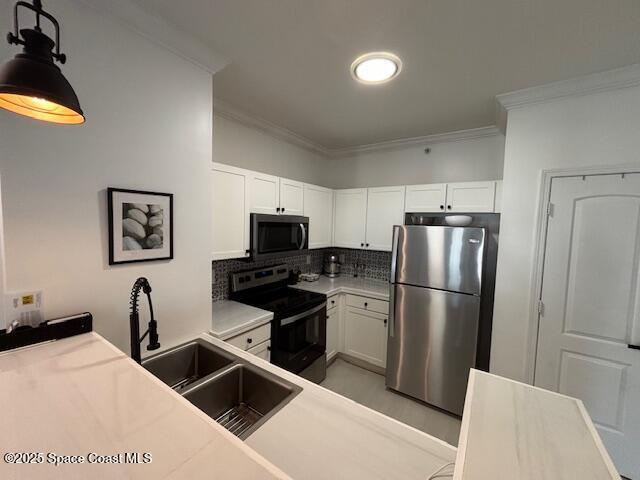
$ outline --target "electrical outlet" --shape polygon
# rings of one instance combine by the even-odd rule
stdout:
[[[306,258],[306,264],[309,265],[311,264],[311,255],[307,255]]]
[[[7,326],[16,320],[20,326],[30,326],[35,327],[44,321],[43,306],[43,295],[42,291],[25,291],[21,292],[9,293],[5,295],[5,319]]]

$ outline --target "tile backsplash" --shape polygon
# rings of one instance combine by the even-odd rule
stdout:
[[[333,252],[338,254],[342,265],[342,275],[355,276],[388,281],[390,273],[391,253],[378,251],[345,249],[341,248],[311,249],[306,254],[290,256],[273,260],[254,262],[243,260],[221,260],[212,262],[213,279],[212,292],[213,302],[229,298],[229,274],[244,270],[254,269],[277,264],[286,264],[289,269],[298,270],[304,273],[321,273],[324,256],[326,252]],[[311,262],[307,264],[307,256]]]

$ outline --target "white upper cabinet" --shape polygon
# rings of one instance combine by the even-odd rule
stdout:
[[[361,188],[359,189],[352,189],[336,190],[334,196],[334,246],[348,248],[364,248],[366,237],[367,189]]]
[[[411,185],[406,187],[405,212],[436,212],[445,210],[447,190],[447,183],[439,183],[441,184]]]
[[[319,186],[304,184],[304,211],[303,215],[309,217],[309,249],[318,248],[331,247],[333,239],[333,190]]]
[[[251,198],[250,209],[251,213],[278,214],[280,206],[280,186],[279,177],[255,172],[251,172],[250,183],[250,188]]]
[[[212,260],[239,258],[248,256],[249,242],[249,210],[248,206],[249,198],[249,186],[252,173],[242,169],[224,165],[214,164],[212,175],[213,217]]]
[[[446,212],[494,212],[495,192],[496,181],[489,181],[487,182],[475,182],[453,183],[447,184],[447,193]]]
[[[404,224],[405,186],[397,186],[395,187],[380,187],[368,189],[366,234],[365,248],[384,251],[391,251],[392,247],[393,225],[400,225]]]
[[[287,215],[303,215],[304,211],[304,183],[282,178],[280,178],[279,181],[280,188],[279,201],[280,213]]]

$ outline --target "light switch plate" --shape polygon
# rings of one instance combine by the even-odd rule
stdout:
[[[43,295],[42,291],[23,291],[5,294],[5,322],[8,325],[15,321],[21,326],[29,325],[35,327],[44,321],[43,306]]]

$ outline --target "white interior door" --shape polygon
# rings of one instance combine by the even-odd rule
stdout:
[[[542,291],[542,313],[540,318],[535,380],[537,386],[579,398],[583,401],[620,473],[632,479],[640,480],[640,350],[628,346],[640,344],[640,174],[556,178],[552,180]]]

